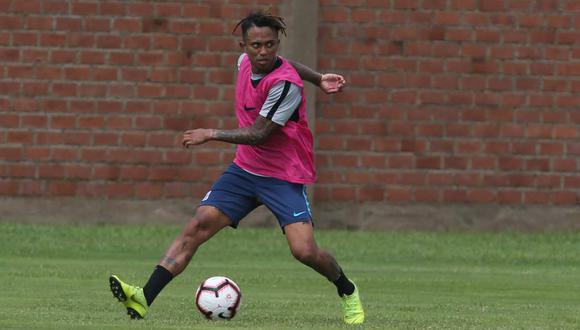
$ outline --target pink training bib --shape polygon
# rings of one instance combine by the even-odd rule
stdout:
[[[246,55],[241,62],[236,85],[236,100],[235,105],[239,128],[252,126],[256,119],[268,95],[269,90],[277,83],[285,80],[300,86],[302,99],[298,109],[298,115],[287,121],[285,126],[279,128],[269,136],[265,143],[258,145],[238,145],[234,162],[243,169],[255,174],[277,178],[289,182],[304,184],[314,183],[316,176],[313,157],[313,136],[308,126],[303,82],[294,68],[281,56],[282,64],[260,80],[255,88],[251,83],[251,63]]]

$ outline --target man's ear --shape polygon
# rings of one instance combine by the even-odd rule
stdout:
[[[239,43],[240,48],[243,52],[244,49],[246,44],[245,43],[243,40],[240,40]]]

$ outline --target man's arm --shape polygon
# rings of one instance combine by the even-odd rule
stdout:
[[[284,126],[293,114],[299,105],[302,99],[301,93],[298,86],[288,81],[280,81],[269,90],[267,98],[262,106],[256,119],[252,126],[230,130],[200,129],[189,130],[184,133],[182,143],[186,148],[190,146],[204,143],[211,140],[221,141],[235,144],[256,145],[263,144],[273,132],[280,127]]]
[[[301,78],[302,79],[311,83],[317,86],[320,86],[322,78],[323,75],[313,70],[309,67],[298,62],[292,61],[293,60],[288,60],[288,61],[295,69]]]
[[[318,73],[307,66],[298,62],[288,60],[290,64],[294,67],[301,78],[302,79],[311,83],[317,86],[322,89],[325,93],[330,94],[341,92],[346,83],[344,77],[340,75],[331,73],[325,74]]]
[[[256,145],[264,143],[269,136],[279,127],[279,125],[264,117],[258,116],[253,126],[229,130],[207,129],[199,129],[189,130],[184,133],[182,141],[183,146],[187,148],[190,146],[197,145],[213,140],[226,142],[235,144]]]

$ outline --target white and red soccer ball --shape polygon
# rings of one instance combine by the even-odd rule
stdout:
[[[197,289],[195,302],[197,308],[207,319],[214,320],[229,320],[233,318],[239,310],[241,302],[241,292],[238,285],[232,280],[223,276],[214,276],[203,281]]]

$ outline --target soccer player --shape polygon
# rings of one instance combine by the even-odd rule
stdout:
[[[277,55],[280,43],[279,32],[286,33],[283,19],[263,12],[255,12],[242,19],[236,27],[241,26],[242,34],[240,46],[244,53],[239,57],[236,87],[235,109],[239,125],[238,129],[226,130],[199,128],[186,131],[183,135],[182,144],[186,148],[214,140],[237,144],[237,148],[234,161],[214,184],[202,200],[194,215],[169,247],[143,288],[124,283],[118,276],[112,275],[109,279],[111,291],[116,298],[124,304],[131,318],[143,318],[156,297],[165,286],[185,269],[198,247],[226,226],[236,227],[247,214],[260,205],[265,205],[274,213],[288,242],[291,252],[296,259],[315,270],[335,285],[342,302],[344,321],[348,324],[359,324],[364,322],[364,314],[357,287],[346,276],[333,256],[317,246],[314,238],[311,212],[304,184],[314,183],[316,175],[313,160],[313,138],[308,126],[302,78],[318,85],[324,92],[331,93],[339,91],[345,83],[343,76],[332,74],[320,74],[301,64],[293,63]]]

